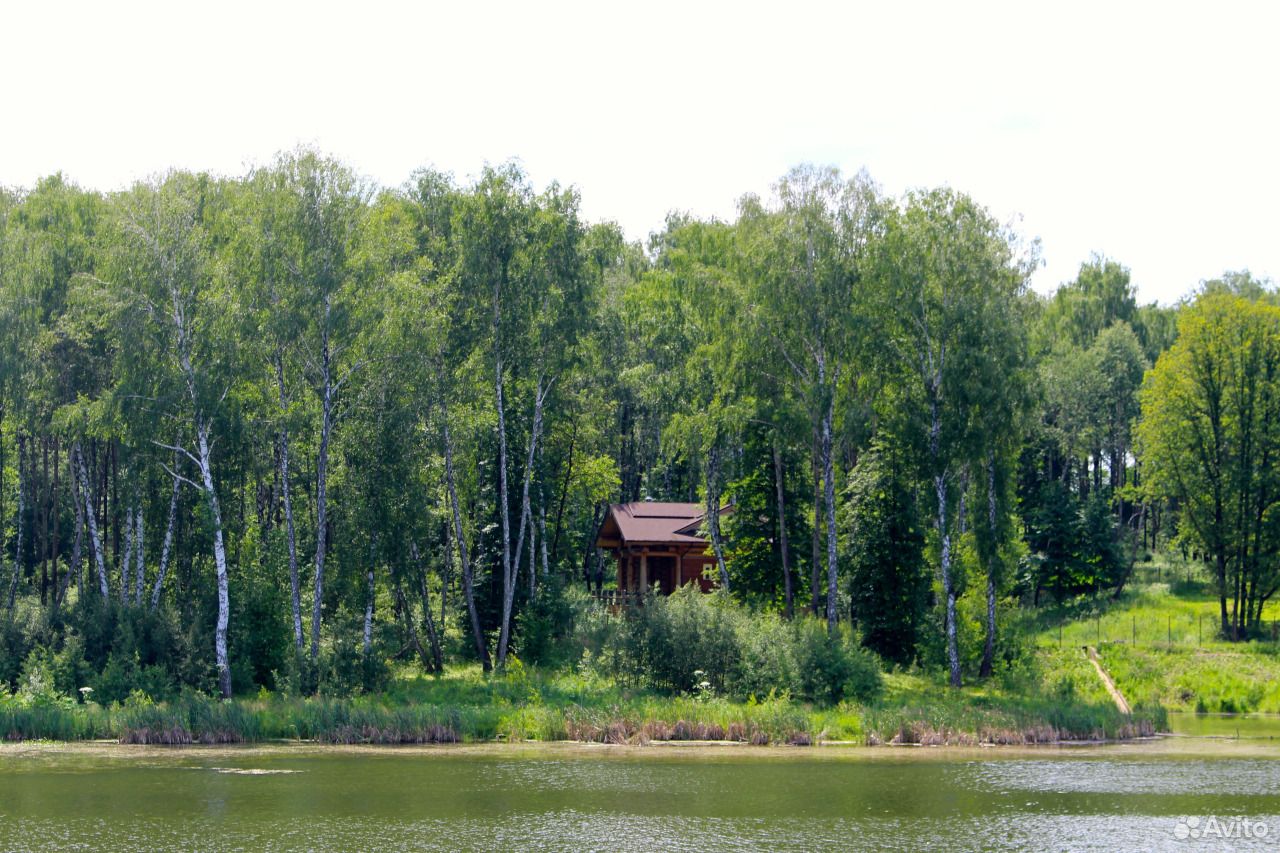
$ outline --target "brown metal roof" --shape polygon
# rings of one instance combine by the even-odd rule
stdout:
[[[627,544],[669,544],[706,545],[706,539],[696,534],[705,514],[703,504],[696,503],[652,502],[647,501],[611,505],[599,532],[597,544],[601,547],[611,547],[603,541],[618,539]]]

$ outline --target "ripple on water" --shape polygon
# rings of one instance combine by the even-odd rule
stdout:
[[[1248,796],[1273,795],[1280,790],[1280,762],[1272,760],[1184,760],[1175,761],[1107,760],[1001,760],[978,763],[964,768],[986,789],[996,791],[1021,790],[1052,793],[1091,793]]]
[[[850,849],[905,850],[928,849],[1018,851],[1040,849],[1091,851],[1159,850],[1182,851],[1198,849],[1175,836],[1176,819],[1126,815],[1076,815],[1018,814],[987,818],[979,816],[907,821],[893,818],[853,819],[733,819],[684,817],[656,820],[618,814],[584,813],[568,810],[541,814],[389,822],[371,819],[282,819],[265,826],[205,821],[176,824],[156,818],[128,822],[70,818],[57,824],[21,820],[6,822],[4,843],[7,848],[39,850],[111,849],[123,852],[173,850],[258,851],[378,849],[386,851],[532,849],[544,851],[709,851]],[[1232,840],[1231,850],[1274,849],[1263,840]]]

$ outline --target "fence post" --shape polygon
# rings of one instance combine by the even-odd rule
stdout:
[[[1171,615],[1168,616],[1167,631],[1167,644],[1171,646],[1172,643],[1171,638],[1171,623],[1172,619]]]
[[[1131,635],[1132,633],[1131,645],[1136,647],[1136,614],[1131,616],[1132,622],[1131,628],[1132,628]]]

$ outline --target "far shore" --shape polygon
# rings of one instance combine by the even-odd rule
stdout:
[[[1112,758],[1130,755],[1181,755],[1215,757],[1280,757],[1280,741],[1264,739],[1164,734],[1121,740],[1060,741],[1052,743],[1017,745],[869,745],[846,741],[826,741],[808,747],[715,741],[652,741],[642,744],[606,744],[571,741],[495,741],[452,744],[391,745],[333,744],[299,740],[277,740],[246,744],[164,746],[123,744],[113,740],[73,741],[29,741],[0,743],[0,768],[6,760],[77,756],[129,760],[170,759],[226,759],[307,757],[329,755],[359,755],[377,759],[392,756],[542,759],[809,760],[898,761],[1096,756]]]

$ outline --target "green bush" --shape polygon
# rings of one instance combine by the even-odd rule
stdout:
[[[553,575],[544,579],[538,589],[535,599],[521,611],[516,618],[515,647],[523,659],[531,663],[553,666],[568,662],[581,653],[581,646],[577,645],[579,625],[594,608],[591,598],[577,586],[566,587],[561,575]]]
[[[603,642],[600,654],[586,657],[605,674],[633,685],[668,693],[719,694],[742,697],[789,694],[821,704],[835,704],[846,698],[871,699],[881,691],[881,668],[875,655],[857,645],[848,631],[830,639],[822,622],[808,619],[789,624],[775,614],[754,613],[722,593],[705,595],[688,586],[669,596],[653,598],[616,623],[616,630]]]
[[[873,653],[852,643],[843,633],[831,638],[821,620],[811,619],[798,624],[795,631],[799,678],[796,695],[822,705],[834,705],[847,698],[862,701],[869,701],[879,696],[884,686],[879,664]]]

